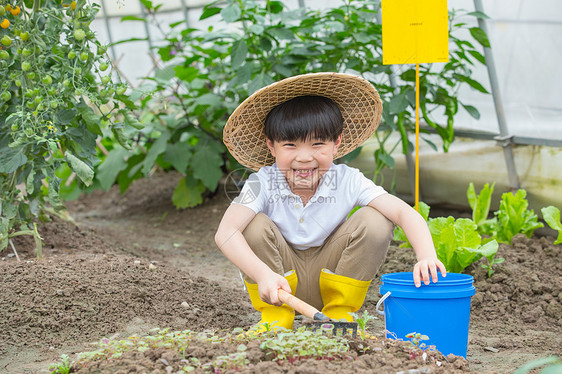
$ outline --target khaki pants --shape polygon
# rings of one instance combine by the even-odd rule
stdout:
[[[372,280],[375,276],[386,255],[393,234],[394,224],[372,207],[363,207],[357,211],[330,235],[322,245],[304,250],[293,249],[286,241],[274,223],[263,213],[258,213],[243,232],[244,237],[256,255],[275,272],[282,275],[291,270],[295,270],[298,277],[296,296],[321,310],[323,303],[320,295],[319,278],[322,269],[326,268],[338,275],[344,276],[359,280]],[[256,282],[244,274],[244,279],[251,284]]]

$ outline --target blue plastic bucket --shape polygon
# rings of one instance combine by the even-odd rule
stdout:
[[[429,340],[423,342],[428,346],[433,345],[445,355],[452,354],[465,357],[467,352],[471,298],[476,293],[473,284],[473,277],[465,274],[449,273],[444,278],[439,274],[438,282],[427,285],[422,284],[419,288],[415,288],[412,272],[383,274],[381,278],[382,283],[378,289],[382,296],[377,305],[377,311],[384,316],[385,321],[386,337],[390,338],[407,340],[406,335],[412,332],[420,333],[428,336]],[[380,311],[379,307],[384,301],[384,311]]]

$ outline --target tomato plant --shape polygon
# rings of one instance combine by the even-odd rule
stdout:
[[[0,40],[2,47],[0,54],[0,168],[0,251],[7,246],[11,237],[23,234],[32,234],[38,238],[38,233],[30,224],[46,209],[58,210],[63,208],[59,195],[62,181],[56,171],[67,164],[82,185],[91,185],[94,174],[94,166],[99,162],[96,151],[96,139],[105,132],[122,132],[131,122],[123,123],[123,113],[135,107],[122,90],[115,96],[115,88],[123,86],[111,82],[112,71],[105,72],[111,64],[105,52],[93,54],[91,50],[106,51],[89,27],[100,7],[84,0],[68,3],[58,0],[10,1],[0,0],[0,8],[6,21],[1,21]],[[71,59],[71,55],[83,57]],[[136,120],[134,126],[141,126]]]

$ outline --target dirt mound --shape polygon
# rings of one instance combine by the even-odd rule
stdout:
[[[187,273],[162,264],[152,264],[145,260],[127,256],[111,255],[85,255],[36,261],[5,261],[0,263],[0,278],[3,292],[0,301],[0,329],[3,333],[1,346],[4,350],[7,343],[17,345],[59,346],[66,341],[94,341],[124,330],[128,324],[144,323],[150,326],[167,327],[180,330],[188,328],[207,329],[232,328],[236,326],[249,326],[250,322],[247,317],[253,310],[242,292],[221,287],[216,283],[200,277],[192,277]]]
[[[560,329],[562,325],[562,263],[560,259],[562,255],[562,245],[554,245],[551,238],[529,238],[520,234],[513,238],[512,245],[501,244],[496,257],[505,257],[505,262],[497,266],[497,270],[489,279],[486,270],[478,266],[472,265],[469,272],[474,275],[477,293],[472,299],[472,312],[475,320],[490,321],[501,319],[505,322],[517,327],[521,321],[527,324],[525,328],[532,326],[543,329]]]

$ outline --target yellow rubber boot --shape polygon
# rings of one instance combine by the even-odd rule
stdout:
[[[362,281],[332,273],[329,269],[322,269],[319,281],[321,295],[324,305],[322,312],[330,318],[338,320],[343,319],[352,323],[353,318],[349,313],[355,312],[360,309],[365,299],[371,281]]]
[[[258,286],[257,284],[252,284],[245,282],[253,306],[257,311],[261,312],[261,319],[259,324],[267,323],[272,324],[275,331],[278,327],[283,327],[291,331],[292,331],[295,314],[295,310],[285,304],[279,306],[275,306],[262,301],[259,295]],[[296,272],[292,270],[286,274],[285,277],[289,283],[293,294],[295,294],[298,281]]]

